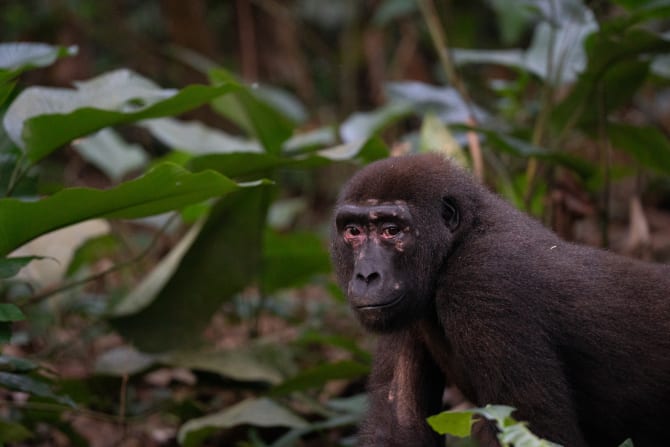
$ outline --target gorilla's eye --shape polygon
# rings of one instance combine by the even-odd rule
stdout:
[[[344,238],[346,241],[350,241],[354,240],[359,237],[362,233],[362,232],[359,226],[352,224],[350,224],[345,226],[344,231]]]
[[[389,238],[392,238],[396,236],[401,232],[400,227],[394,224],[387,224],[382,227],[382,236]]]

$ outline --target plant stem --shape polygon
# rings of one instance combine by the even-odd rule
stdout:
[[[432,0],[416,0],[419,6],[429,31],[432,40],[437,52],[442,67],[447,77],[448,82],[454,87],[463,99],[467,107],[469,115],[467,125],[476,127],[477,123],[472,100],[456,69],[450,54],[446,34],[440,22]],[[483,158],[479,138],[474,130],[467,131],[468,144],[473,164],[473,170],[475,177],[481,181],[484,179],[484,171]]]
[[[34,305],[49,298],[54,295],[102,278],[109,274],[126,268],[140,261],[151,252],[156,245],[158,241],[165,231],[174,220],[178,214],[174,214],[168,220],[159,230],[146,248],[137,255],[126,261],[114,265],[100,272],[93,274],[81,279],[72,281],[62,285],[39,292],[27,298],[20,306],[29,306]]]

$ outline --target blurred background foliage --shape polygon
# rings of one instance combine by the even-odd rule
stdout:
[[[359,166],[385,156],[430,150],[444,151],[517,206],[533,214],[565,238],[660,262],[670,259],[670,90],[669,37],[670,1],[490,0],[469,1],[391,0],[310,0],[160,1],[26,0],[1,3],[0,52],[0,317],[0,445],[164,446],[168,445],[333,446],[354,444],[355,426],[365,406],[364,387],[373,341],[359,330],[331,276],[327,248],[330,211],[342,182]],[[448,404],[462,404],[453,392]]]

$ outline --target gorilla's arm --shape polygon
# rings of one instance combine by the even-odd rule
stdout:
[[[369,393],[369,407],[366,419],[359,433],[359,445],[365,447],[394,447],[423,446],[428,447],[444,445],[444,440],[433,431],[426,421],[426,418],[441,411],[443,390],[445,385],[443,375],[428,353],[416,331],[407,331],[381,335],[378,339],[374,366],[368,383]]]

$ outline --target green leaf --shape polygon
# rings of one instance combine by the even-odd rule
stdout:
[[[9,43],[0,43],[0,84],[28,69],[40,67],[44,67],[50,65],[59,58],[77,54],[77,46],[67,47],[53,46],[41,43],[13,42]]]
[[[670,175],[670,143],[664,133],[654,127],[646,126],[636,126],[624,124],[608,124],[607,131],[613,146],[618,149],[623,150],[630,154],[640,164],[667,175]]]
[[[80,269],[85,266],[101,259],[107,256],[111,256],[117,253],[119,248],[120,242],[115,235],[107,234],[93,237],[88,239],[77,247],[66,270],[65,275],[69,277],[73,275]]]
[[[218,431],[235,427],[241,425],[249,425],[257,427],[274,427],[305,428],[309,426],[306,421],[287,409],[267,398],[245,400],[220,412],[187,421],[179,430],[178,439],[179,443],[185,447],[192,447],[200,445],[208,436]]]
[[[535,28],[530,47],[525,51],[517,49],[495,50],[466,50],[458,49],[454,50],[454,59],[458,64],[477,63],[485,63],[516,67],[532,73],[551,84],[565,84],[572,83],[585,66],[584,41],[587,36],[598,30],[598,25],[592,12],[579,1],[574,1],[568,8],[574,18],[563,21],[559,20],[553,23],[541,22]],[[552,68],[552,72],[547,72],[548,68]],[[546,63],[551,58],[551,64]]]
[[[333,363],[320,365],[310,369],[305,370],[272,389],[272,395],[283,395],[298,391],[302,391],[321,387],[331,380],[359,378],[369,373],[369,366],[353,361],[342,361]]]
[[[0,322],[6,322],[21,321],[25,319],[25,315],[23,313],[16,305],[9,303],[0,303]]]
[[[453,160],[460,166],[465,167],[469,166],[469,162],[464,150],[460,146],[445,123],[442,123],[434,114],[430,113],[424,117],[420,132],[419,151],[423,152],[432,151],[441,153]]]
[[[263,382],[271,384],[277,384],[283,380],[285,372],[293,372],[295,368],[287,348],[282,346],[266,344],[251,344],[239,349],[234,349],[222,351],[181,351],[169,353],[161,358],[163,362],[173,366],[215,373],[240,382]]]
[[[548,151],[547,149],[533,145],[528,142],[500,132],[483,130],[478,129],[485,134],[489,143],[498,150],[506,152],[524,158],[532,157],[558,164],[563,166],[572,170],[584,179],[588,179],[592,177],[596,174],[596,169],[594,166],[582,159],[560,151]]]
[[[618,447],[634,447],[634,444],[630,438],[628,439],[627,439]]]
[[[242,189],[222,199],[213,209],[193,243],[183,249],[183,254],[161,264],[155,269],[166,269],[167,273],[158,274],[160,281],[155,278],[153,272],[127,299],[142,299],[142,303],[137,305],[121,302],[117,314],[122,308],[125,315],[111,320],[120,333],[143,351],[156,352],[192,347],[200,343],[200,333],[220,306],[249,284],[258,274],[261,256],[262,232],[265,221],[269,191],[264,187]]]
[[[342,139],[345,143],[353,143],[367,141],[389,126],[401,119],[411,114],[413,110],[409,104],[402,102],[392,102],[370,112],[357,112],[353,114],[343,122],[340,128],[340,132]]]
[[[604,113],[607,114],[614,110],[629,103],[635,94],[647,79],[650,69],[649,61],[632,58],[628,60],[618,61],[606,69],[596,77],[588,77],[596,73],[589,73],[582,76],[576,83],[568,96],[556,106],[551,115],[551,124],[558,133],[566,127],[568,123],[573,122],[587,130],[595,129],[598,117]],[[604,94],[602,98],[598,98],[598,91],[599,87]]]
[[[199,122],[185,122],[169,118],[163,118],[144,121],[140,124],[146,128],[164,144],[169,147],[195,155],[219,153],[261,153],[262,149],[258,142],[236,137],[217,129],[210,128]]]
[[[322,240],[313,233],[297,233],[281,234],[268,230],[265,234],[265,240],[263,258],[262,276],[263,288],[266,293],[271,293],[281,288],[294,287],[301,285],[318,273],[326,273],[330,271],[330,258]]]
[[[0,258],[0,279],[4,279],[9,278],[16,275],[20,270],[34,260],[44,259],[43,257],[35,256],[25,256],[27,257],[22,257]],[[0,204],[0,210],[2,209]]]
[[[463,437],[469,437],[474,418],[478,415],[494,422],[499,432],[498,439],[503,447],[509,447],[513,446],[520,447],[561,447],[556,444],[538,437],[529,430],[525,423],[515,421],[512,417],[513,407],[498,405],[488,405],[483,408],[476,408],[460,411],[448,411],[426,418],[429,424],[438,434],[450,434],[454,436]]]
[[[34,202],[24,202],[10,198],[0,199],[0,250],[0,255],[5,255],[33,238],[50,231],[78,222],[97,217],[118,218],[139,218],[172,210],[213,197],[224,195],[239,188],[233,181],[213,171],[206,171],[194,174],[176,165],[167,163],[158,166],[139,178],[108,190],[100,190],[85,188],[67,188],[47,198]]]
[[[561,131],[568,122],[585,123],[593,126],[600,113],[601,101],[597,94],[600,90],[604,94],[602,99],[605,111],[611,110],[629,101],[645,79],[649,70],[649,61],[641,59],[641,55],[662,54],[670,52],[670,42],[658,35],[640,28],[628,28],[629,24],[621,25],[611,23],[607,26],[603,26],[600,31],[589,36],[586,41],[587,67],[580,75],[570,94],[557,106],[551,117],[553,126]]]
[[[375,136],[367,140],[358,141],[308,153],[289,156],[280,156],[264,153],[241,153],[211,154],[195,157],[190,160],[188,167],[194,171],[198,171],[206,169],[213,169],[228,177],[238,180],[252,180],[264,177],[271,177],[270,173],[279,168],[304,169],[311,169],[328,165],[334,161],[346,161],[358,159],[365,163],[387,157],[389,153],[389,149],[381,138]]]
[[[33,433],[24,426],[18,423],[11,422],[4,420],[0,419],[0,446],[4,443],[19,443],[27,440],[33,437]]]
[[[8,343],[11,341],[12,333],[12,327],[11,323],[4,322],[0,322],[0,344],[4,343]]]
[[[10,342],[12,333],[11,328],[11,323],[15,321],[21,321],[25,319],[23,312],[15,305],[10,303],[0,303],[0,343]]]
[[[40,87],[32,87],[24,90],[8,109],[4,119],[4,126],[14,142],[24,149],[30,161],[35,163],[64,144],[102,128],[146,119],[177,115],[206,103],[217,97],[239,89],[237,85],[231,83],[215,86],[191,85],[180,91],[160,89],[150,81],[127,70],[117,70],[87,81],[76,84],[78,90]]]
[[[666,0],[614,0],[614,3],[618,4],[629,10],[628,19],[632,23],[636,23],[639,21],[658,18],[659,19],[667,18],[670,14],[670,1]]]
[[[188,164],[189,168],[196,172],[207,169],[212,169],[226,176],[237,180],[256,179],[267,176],[268,172],[280,167],[294,164],[293,160],[270,154],[264,153],[229,153],[227,154],[211,154],[199,156],[192,158]]]
[[[466,410],[462,411],[446,411],[427,418],[427,421],[434,431],[442,435],[447,434],[463,438],[470,435],[472,425],[474,421],[474,417],[475,413],[471,410]]]
[[[134,171],[138,171],[148,163],[149,157],[141,146],[137,144],[129,144],[116,132],[111,129],[103,129],[88,137],[75,140],[72,146],[82,157],[85,160],[100,170],[110,179],[114,181],[120,181],[128,174]]]
[[[514,423],[503,428],[502,432],[498,434],[498,438],[502,445],[506,447],[511,446],[536,447],[562,447],[556,444],[537,436],[530,431],[525,423]]]
[[[55,394],[47,383],[37,380],[25,375],[5,372],[0,372],[0,385],[12,390],[21,391],[37,396],[46,398],[74,408],[76,404],[68,397]]]
[[[389,153],[388,147],[379,136],[374,135],[365,140],[360,140],[334,147],[317,151],[313,157],[304,158],[305,162],[313,161],[314,162],[320,159],[325,159],[335,161],[346,161],[355,159],[359,159],[365,163],[369,163],[376,160],[388,157]]]
[[[281,152],[282,144],[293,134],[294,123],[268,101],[264,101],[254,94],[253,89],[248,87],[238,88],[236,94],[223,98],[219,98],[213,102],[214,109],[228,118],[243,129],[251,136],[256,137],[268,153],[277,155]],[[210,79],[215,83],[235,82],[234,76],[222,69],[215,69],[209,73]]]
[[[409,107],[412,112],[422,114],[430,113],[436,115],[443,123],[465,123],[469,121],[471,109],[474,109],[474,113],[478,121],[483,122],[486,116],[485,112],[481,109],[466,103],[454,87],[439,87],[416,81],[405,81],[401,82],[390,82],[385,85],[386,94],[393,103],[400,107]],[[395,118],[391,110],[389,118]],[[347,140],[343,133],[343,140]]]

